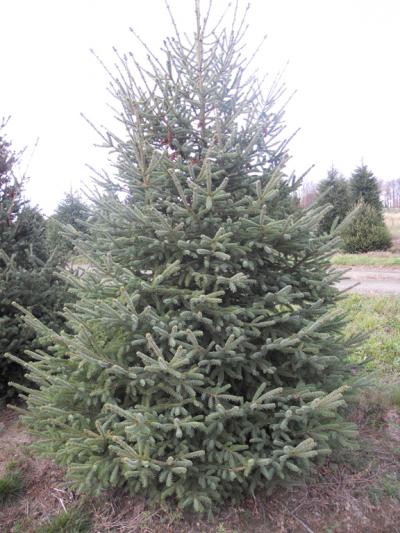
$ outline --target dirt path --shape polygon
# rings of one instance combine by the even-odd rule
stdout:
[[[389,268],[358,267],[352,267],[350,271],[346,273],[345,278],[338,285],[340,289],[345,289],[352,287],[349,291],[357,293],[364,294],[400,295],[400,269]],[[353,287],[355,283],[359,283],[357,286]]]

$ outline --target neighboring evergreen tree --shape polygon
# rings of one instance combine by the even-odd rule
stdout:
[[[391,245],[391,237],[388,229],[384,223],[380,212],[374,207],[363,202],[359,205],[359,209],[348,227],[342,232],[343,247],[346,252],[351,253],[364,253],[376,250],[387,250]]]
[[[58,330],[63,322],[57,312],[61,310],[66,296],[66,285],[54,275],[55,264],[49,253],[45,235],[46,228],[44,219],[38,210],[28,205],[22,198],[22,183],[15,178],[14,171],[19,156],[13,150],[3,131],[5,124],[3,121],[0,131],[0,401],[12,399],[17,394],[14,388],[8,386],[9,381],[22,382],[24,370],[20,365],[4,357],[5,353],[10,352],[23,358],[25,350],[40,345],[33,329],[22,320],[20,313],[12,303],[16,302],[28,309],[48,326]]]
[[[359,205],[359,209],[357,213],[343,233],[343,246],[344,250],[350,253],[363,253],[371,251],[388,249],[391,245],[391,236],[384,222],[383,209],[378,181],[372,172],[368,170],[367,165],[362,165],[354,171],[350,180],[350,189],[353,206]]]
[[[318,194],[319,198],[316,203],[318,205],[326,205],[326,203],[331,204],[331,210],[325,214],[319,225],[319,229],[321,233],[330,233],[334,223],[339,223],[343,221],[348,214],[351,208],[351,202],[348,184],[344,177],[340,175],[338,171],[332,167],[329,171],[327,177],[321,181],[318,187]]]
[[[329,258],[339,240],[316,232],[325,207],[306,211],[295,207],[290,195],[300,183],[288,181],[283,169],[288,156],[282,133],[282,114],[276,102],[281,89],[275,87],[265,99],[254,76],[246,77],[241,51],[244,36],[243,23],[237,30],[220,30],[201,17],[196,0],[197,31],[190,44],[178,34],[165,42],[166,54],[164,63],[149,52],[149,64],[142,68],[123,56],[121,75],[113,84],[126,131],[124,138],[105,132],[104,139],[118,155],[118,175],[104,180],[104,194],[95,199],[98,213],[87,237],[77,244],[86,255],[89,268],[81,277],[69,276],[79,298],[75,307],[65,313],[72,334],[55,334],[28,313],[25,318],[41,335],[52,336],[54,344],[48,353],[38,352],[37,361],[28,365],[39,391],[22,390],[28,404],[24,421],[37,436],[36,448],[65,466],[74,487],[94,494],[112,486],[160,500],[173,496],[181,507],[200,510],[227,499],[239,500],[259,488],[268,490],[306,472],[334,448],[349,443],[355,428],[341,416],[343,385],[351,373],[346,360],[352,341],[343,337],[344,316],[335,310],[339,292],[334,285],[340,275],[332,271]],[[129,196],[119,201],[118,192]]]
[[[87,205],[76,192],[71,191],[66,194],[57,207],[54,215],[49,218],[47,222],[47,232],[50,249],[56,250],[61,257],[68,259],[72,253],[74,245],[72,237],[67,237],[63,232],[65,226],[70,225],[76,230],[80,232],[86,232],[86,222],[89,216],[89,208]]]
[[[0,123],[0,228],[2,241],[1,248],[9,255],[15,251],[16,242],[14,238],[15,228],[13,224],[19,212],[24,204],[21,193],[22,185],[17,180],[13,172],[13,170],[18,161],[19,155],[13,150],[10,143],[4,134],[4,130],[8,121],[3,119]]]
[[[361,201],[375,208],[379,213],[383,213],[383,205],[380,196],[380,192],[378,180],[365,164],[363,164],[356,168],[351,177],[349,182],[351,198],[351,202],[354,207],[357,204]]]

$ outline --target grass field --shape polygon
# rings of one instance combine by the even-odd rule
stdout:
[[[331,261],[334,266],[363,266],[388,268],[389,267],[400,268],[400,253],[399,255],[389,252],[383,252],[379,253],[373,252],[375,253],[359,254],[336,254],[333,256]]]
[[[362,362],[367,361],[367,367],[371,369],[380,369],[386,372],[400,372],[400,297],[390,296],[377,296],[373,297],[353,294],[346,297],[339,305],[343,309],[348,312],[350,320],[345,333],[350,334],[360,331],[370,334],[368,339],[352,353],[352,360]]]

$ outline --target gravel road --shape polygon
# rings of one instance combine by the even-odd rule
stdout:
[[[340,282],[337,286],[341,289],[352,287],[356,282],[358,285],[350,289],[351,292],[365,294],[400,295],[400,269],[394,269],[363,267],[353,267],[350,271],[345,274],[345,279]]]

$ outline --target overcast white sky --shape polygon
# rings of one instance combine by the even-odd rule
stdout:
[[[380,179],[394,179],[400,176],[399,146],[400,108],[400,3],[396,0],[251,0],[249,43],[251,50],[266,33],[268,40],[257,62],[260,67],[273,74],[289,62],[284,78],[288,91],[298,91],[286,111],[288,131],[302,128],[291,145],[291,166],[300,172],[315,162],[309,179],[317,180],[324,176],[332,163],[347,176],[363,159]],[[90,173],[85,164],[101,168],[106,162],[106,151],[93,147],[97,137],[81,117],[81,111],[96,124],[113,125],[112,115],[107,106],[111,99],[106,90],[109,79],[89,50],[93,48],[108,65],[113,63],[112,45],[123,52],[138,49],[128,27],[133,26],[154,50],[158,49],[164,36],[171,34],[171,28],[163,0],[3,0],[0,4],[0,116],[13,115],[7,131],[16,148],[27,147],[22,170],[27,166],[30,178],[26,194],[47,213],[51,213],[65,192],[90,182]],[[190,29],[193,22],[193,2],[189,0],[169,0],[179,25]],[[228,0],[214,0],[217,12]],[[245,8],[247,0],[239,0]],[[37,137],[39,141],[33,152]]]

